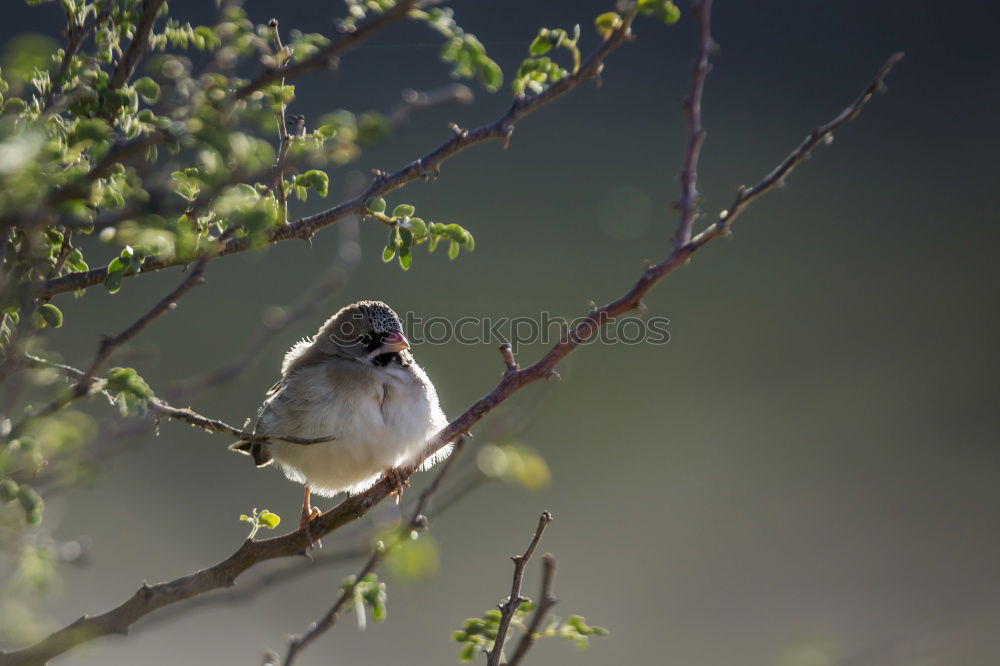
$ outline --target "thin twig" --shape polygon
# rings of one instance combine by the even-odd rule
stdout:
[[[179,408],[153,396],[145,402],[149,410],[158,418],[168,418],[181,421],[209,432],[229,435],[244,441],[255,442],[282,441],[302,445],[307,445],[330,442],[336,440],[332,436],[317,438],[307,438],[269,434],[265,435],[239,429],[220,420],[206,417],[188,408]],[[79,382],[85,380],[88,376],[86,372],[77,368],[25,353],[24,357],[29,367],[44,367],[57,370],[62,374]],[[104,380],[90,375],[91,385],[103,385]]]
[[[521,596],[521,586],[525,568],[533,554],[547,525],[554,519],[549,511],[544,511],[540,516],[535,532],[527,548],[523,554],[511,558],[514,564],[514,571],[510,595],[505,602],[499,605],[501,612],[501,618],[498,625],[497,632],[493,647],[487,654],[487,666],[499,666],[507,633],[513,616],[525,598]]]
[[[515,99],[505,113],[492,123],[456,134],[435,149],[390,174],[382,173],[360,194],[322,212],[299,219],[273,231],[268,240],[271,244],[287,240],[311,238],[318,230],[351,215],[362,215],[365,211],[365,202],[372,197],[380,197],[404,186],[414,180],[438,174],[442,164],[456,154],[481,143],[496,140],[508,142],[517,122],[526,116],[574,89],[584,82],[598,78],[606,58],[611,52],[632,39],[630,28],[635,12],[623,16],[623,23],[590,57],[577,73],[567,76],[543,92],[533,97]],[[88,271],[76,272],[58,278],[33,283],[32,288],[36,298],[48,298],[56,294],[85,289],[100,283],[106,278],[106,268],[96,268]],[[143,261],[141,274],[153,272],[181,264],[181,259],[152,256]],[[228,255],[252,249],[248,240],[234,238],[220,251],[219,255]]]
[[[684,103],[689,127],[689,143],[680,177],[682,189],[681,197],[677,202],[677,207],[680,213],[680,220],[675,235],[675,245],[684,245],[690,241],[693,225],[699,215],[698,207],[697,172],[700,149],[705,137],[701,119],[701,105],[705,80],[710,69],[709,56],[714,46],[710,31],[711,0],[700,0],[695,7],[699,37],[697,54],[693,68],[690,91]]]
[[[750,202],[771,189],[786,176],[819,144],[836,129],[855,118],[874,93],[883,86],[885,78],[903,56],[897,52],[883,65],[861,95],[831,121],[813,131],[786,159],[755,186],[741,189],[731,210],[721,213],[719,219],[683,246],[676,247],[660,262],[645,269],[633,286],[616,300],[593,310],[565,337],[554,344],[540,360],[528,367],[505,375],[496,386],[431,439],[418,461],[404,472],[414,472],[423,460],[467,431],[493,409],[523,387],[549,375],[560,361],[596,332],[601,323],[637,307],[645,294],[658,282],[684,264],[697,250],[726,233],[734,220]],[[96,616],[87,616],[32,645],[17,651],[0,655],[0,665],[34,663],[47,660],[96,637],[113,633],[125,633],[135,621],[160,608],[214,589],[231,586],[239,575],[259,562],[304,553],[309,541],[301,530],[293,533],[265,540],[245,543],[225,560],[191,575],[153,586],[145,586],[116,608]],[[364,492],[348,498],[316,519],[312,530],[314,536],[321,537],[364,515],[394,490],[394,483],[386,479]]]
[[[541,586],[539,596],[530,622],[525,633],[519,642],[506,666],[516,666],[520,664],[533,645],[539,634],[550,610],[558,601],[553,592],[557,562],[554,556],[546,552],[543,556],[543,569]]]
[[[145,53],[149,46],[149,37],[158,14],[166,0],[143,0],[142,7],[142,12],[133,37],[124,54],[117,64],[108,86],[112,90],[120,88],[127,84],[140,60]]]
[[[291,144],[291,139],[288,133],[286,123],[286,106],[283,101],[275,112],[278,133],[279,147],[277,156],[274,166],[275,175],[272,184],[279,207],[282,212],[282,223],[288,223],[288,210],[286,194],[284,186],[285,161]],[[283,73],[287,64],[285,60],[286,56],[280,36],[277,19],[273,18],[267,24],[271,32],[275,45],[276,58],[278,59],[278,69]],[[286,83],[283,74],[280,79],[281,87]]]
[[[291,666],[305,648],[334,625],[354,593],[353,587],[343,588],[333,605],[321,619],[310,625],[308,629],[300,635],[291,637],[288,642],[288,647],[283,666]],[[460,439],[456,444],[456,450],[444,463],[432,482],[423,492],[407,524],[407,530],[426,529],[427,520],[423,513],[431,497],[440,486],[441,482],[453,465],[464,441]],[[355,581],[361,581],[363,577],[375,570],[399,541],[376,547],[363,568],[356,574]]]
[[[52,87],[44,102],[43,109],[48,112],[57,96],[59,87],[65,83],[65,79],[74,58],[83,44],[98,25],[109,17],[111,9],[109,6],[91,20],[81,25],[71,25],[67,22],[66,41],[63,56],[58,69],[52,80]]]
[[[236,91],[235,95],[237,99],[243,99],[255,92],[280,79],[297,77],[319,68],[328,67],[336,62],[337,57],[352,49],[381,31],[406,17],[411,9],[435,3],[426,1],[410,0],[401,0],[394,7],[359,26],[352,31],[345,33],[307,59],[286,67],[274,67],[266,69],[251,81]]]

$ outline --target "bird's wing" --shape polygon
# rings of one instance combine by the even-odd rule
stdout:
[[[266,442],[237,441],[227,448],[236,452],[252,456],[257,467],[264,467],[274,462]],[[266,434],[268,427],[268,423],[271,419],[271,406],[274,400],[283,388],[283,380],[278,380],[268,391],[264,402],[258,411],[257,419],[254,426],[254,434]]]

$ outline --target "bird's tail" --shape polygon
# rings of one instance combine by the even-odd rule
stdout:
[[[244,441],[238,441],[228,446],[229,450],[246,455],[252,456],[257,467],[264,467],[272,463],[273,459],[267,447],[267,443]]]

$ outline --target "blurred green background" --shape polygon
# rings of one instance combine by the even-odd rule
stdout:
[[[995,664],[1000,656],[1000,458],[998,428],[997,110],[1000,99],[995,3],[950,7],[926,1],[838,2],[716,2],[714,34],[721,47],[704,93],[703,208],[712,215],[729,205],[735,185],[757,181],[816,125],[829,119],[857,94],[890,52],[903,49],[908,56],[860,118],[736,223],[734,240],[712,244],[646,298],[650,313],[670,317],[671,343],[665,346],[588,346],[560,367],[563,380],[548,391],[526,390],[512,402],[531,416],[519,437],[547,457],[553,483],[537,494],[503,484],[486,485],[431,523],[440,551],[440,574],[423,582],[389,581],[389,620],[359,633],[349,617],[303,655],[302,664],[456,663],[451,631],[496,603],[510,588],[510,554],[523,548],[542,508],[556,515],[541,547],[558,556],[557,611],[580,613],[613,632],[581,653],[556,641],[538,644],[530,663],[817,666],[840,664]],[[409,273],[379,260],[383,229],[362,224],[361,265],[315,318],[285,331],[244,381],[196,398],[195,410],[238,424],[253,415],[287,348],[343,303],[373,297],[426,316],[580,315],[588,299],[602,303],[626,290],[646,259],[665,255],[677,219],[672,209],[685,132],[679,101],[687,89],[695,27],[686,15],[674,29],[640,21],[637,40],[609,58],[600,90],[588,85],[519,123],[509,151],[488,143],[445,163],[440,183],[414,184],[388,202],[413,202],[426,217],[462,223],[476,235],[477,250],[454,261],[419,252]],[[247,534],[237,516],[258,505],[294,523],[301,492],[274,470],[261,471],[225,450],[226,439],[168,422],[160,432],[108,460],[97,484],[48,498],[45,526],[59,539],[86,538],[91,545],[85,565],[65,568],[43,607],[58,625],[117,604],[139,585],[180,576],[229,555]],[[212,263],[207,281],[136,341],[134,366],[157,389],[225,362],[260,323],[262,307],[291,302],[325,271],[339,251],[336,229],[324,229],[311,244],[290,243]],[[104,639],[56,661],[68,664],[250,664],[322,614],[355,562],[326,568],[240,604],[207,607],[123,639]],[[404,88],[430,89],[448,82],[436,36],[418,26],[401,26],[347,56],[338,72],[300,80],[294,110],[312,118],[332,108],[390,109]],[[510,74],[537,28],[583,24],[585,51],[597,43],[589,23],[610,1],[454,2],[459,20]],[[78,366],[90,359],[100,334],[121,330],[181,278],[174,270],[130,282],[113,298],[97,288],[81,299],[57,299],[71,325],[51,335],[51,344]],[[414,351],[437,385],[447,412],[455,416],[496,382],[502,365],[493,346],[425,345]],[[350,168],[395,169],[445,140],[449,120],[469,128],[497,117],[508,98],[476,90],[475,105],[431,110]],[[246,8],[258,23],[276,15],[283,29],[327,30],[342,3],[250,0]],[[59,30],[58,3],[31,9],[11,2],[0,35]],[[173,0],[174,16],[208,21],[213,3]],[[344,194],[346,169],[332,173],[331,201]],[[543,347],[529,345],[518,354],[522,364],[537,359]],[[526,591],[535,595],[537,568],[531,568]]]

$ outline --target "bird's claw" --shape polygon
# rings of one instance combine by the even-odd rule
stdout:
[[[310,488],[306,486],[299,526],[299,530],[305,532],[307,538],[309,551],[313,550],[314,546],[322,549],[322,543],[320,539],[313,540],[312,533],[313,521],[321,515],[322,511],[317,507],[311,505],[310,498]]]
[[[388,494],[395,497],[395,505],[399,505],[404,491],[404,487],[410,487],[410,483],[408,477],[402,471],[397,468],[392,468],[384,472],[384,476],[393,484],[393,490]]]

